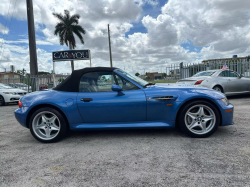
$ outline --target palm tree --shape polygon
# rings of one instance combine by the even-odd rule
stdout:
[[[60,13],[53,13],[54,16],[60,20],[60,22],[56,24],[55,28],[54,35],[59,35],[60,43],[60,45],[62,45],[66,44],[67,47],[68,45],[70,50],[75,48],[76,47],[76,43],[75,39],[74,34],[77,35],[83,45],[84,43],[84,42],[82,34],[85,34],[85,31],[83,27],[79,25],[78,26],[80,16],[79,14],[75,14],[71,16],[70,17],[70,13],[68,10],[64,10],[64,15],[63,15]],[[74,69],[74,63],[72,59],[71,64],[72,72]]]

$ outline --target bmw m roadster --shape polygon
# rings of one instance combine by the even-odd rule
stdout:
[[[124,71],[116,68],[98,67],[96,68],[86,68],[74,71],[67,79],[52,90],[37,91],[22,97],[19,102],[19,107],[15,112],[15,117],[20,124],[29,129],[32,135],[38,140],[45,143],[54,142],[63,138],[68,130],[102,129],[123,128],[172,128],[177,126],[185,132],[188,136],[199,138],[204,138],[213,134],[219,126],[233,125],[233,105],[230,104],[224,94],[211,89],[199,87],[193,85],[163,84],[154,85]]]

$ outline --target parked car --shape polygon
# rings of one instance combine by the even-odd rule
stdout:
[[[209,136],[214,133],[219,126],[233,125],[233,105],[230,105],[225,95],[214,90],[195,86],[184,86],[172,84],[167,85],[165,84],[154,85],[143,80],[120,69],[114,68],[97,67],[95,68],[87,68],[73,71],[71,75],[64,81],[52,90],[38,91],[20,98],[19,107],[15,112],[15,117],[20,124],[30,129],[32,135],[38,140],[42,142],[54,142],[60,140],[68,130],[99,129],[130,128],[172,128],[178,125],[184,132],[193,137],[203,138]],[[101,76],[105,76],[114,84],[109,86],[96,85]]]
[[[250,93],[250,80],[249,78],[245,78],[244,75],[240,75],[236,72],[231,70],[226,70],[218,69],[220,70],[215,70],[203,71],[198,73],[191,77],[179,80],[177,83],[181,84],[198,85],[212,89],[216,90],[223,93],[228,96],[231,95],[243,94]]]
[[[18,103],[19,100],[22,96],[27,94],[27,92],[23,90],[19,89],[16,89],[4,84],[0,83],[0,106],[2,106],[8,103]]]
[[[20,89],[27,91],[32,92],[32,87],[27,85],[28,84],[22,83],[15,83],[15,86]]]
[[[45,84],[39,84],[39,90],[49,89],[47,88],[49,87]]]

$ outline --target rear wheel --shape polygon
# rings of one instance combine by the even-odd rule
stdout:
[[[3,96],[1,94],[0,97],[0,106],[4,106],[5,105],[5,101]]]
[[[189,103],[181,109],[179,117],[179,121],[180,127],[185,133],[192,137],[200,138],[204,138],[209,136],[213,134],[217,129],[220,123],[220,117],[219,112],[216,107],[212,104],[206,101],[194,101],[190,103]]]
[[[213,89],[220,92],[224,93],[222,88],[219,86],[215,86]]]
[[[45,143],[49,143],[58,141],[64,137],[67,131],[67,124],[64,118],[61,113],[56,110],[52,108],[46,107],[39,109],[33,113],[30,119],[29,125],[32,136],[41,142]]]

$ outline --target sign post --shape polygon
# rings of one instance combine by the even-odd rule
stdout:
[[[53,77],[54,87],[56,86],[55,79],[55,61],[63,61],[80,60],[90,60],[90,68],[91,66],[91,54],[90,50],[67,50],[63,51],[58,51],[52,52],[53,71]]]

